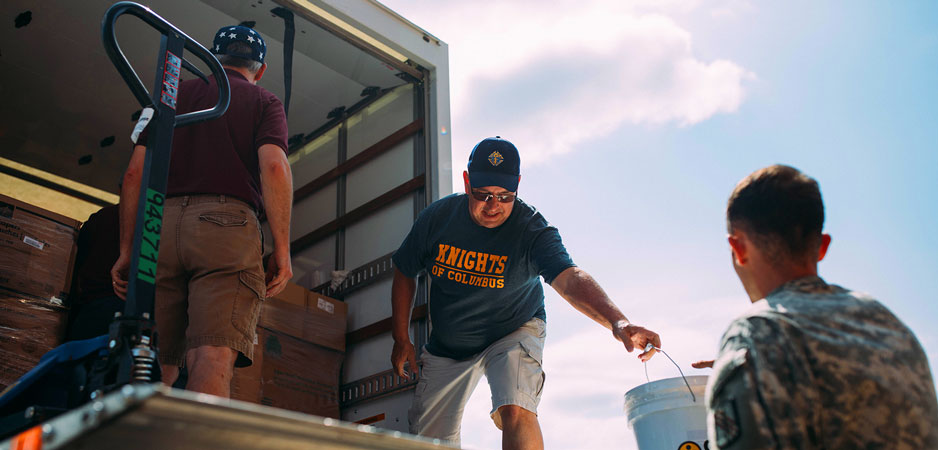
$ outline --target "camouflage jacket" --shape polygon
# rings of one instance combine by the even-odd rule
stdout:
[[[711,448],[730,449],[794,448],[813,449],[938,449],[938,406],[934,384],[923,348],[910,330],[885,307],[871,297],[828,284],[818,277],[812,276],[788,282],[752,306],[744,315],[733,322],[722,338],[721,349],[707,388],[709,444]]]

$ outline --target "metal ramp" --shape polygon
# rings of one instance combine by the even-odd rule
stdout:
[[[452,448],[440,441],[381,429],[367,425],[359,425],[243,402],[169,388],[158,383],[150,384],[131,384],[24,432],[0,444],[0,450],[55,449],[91,449],[100,450],[132,448],[136,450],[155,449],[359,449],[431,449]]]

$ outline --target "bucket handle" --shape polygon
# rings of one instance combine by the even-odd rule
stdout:
[[[696,397],[694,393],[680,367],[666,352],[649,342],[644,349],[645,353],[653,349],[665,355],[677,368],[681,376],[691,395],[694,402],[696,402]],[[646,377],[646,381],[650,382],[647,369],[647,361],[643,363]]]

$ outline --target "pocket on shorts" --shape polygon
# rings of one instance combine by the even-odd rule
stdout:
[[[208,222],[223,227],[232,227],[245,226],[248,221],[248,217],[244,214],[235,212],[221,211],[214,211],[201,214],[199,216],[200,221]]]
[[[517,385],[519,390],[527,393],[537,399],[541,394],[546,377],[545,373],[542,366],[543,360],[543,346],[526,339],[519,342],[523,352],[519,367]]]
[[[535,317],[530,320],[523,325],[523,327],[526,327],[533,331],[533,334],[539,338],[542,339],[546,338],[546,322],[542,319]]]
[[[263,299],[265,295],[265,284],[263,278],[255,274],[248,271],[241,271],[239,274],[239,282],[234,301],[231,320],[234,327],[246,336],[250,337],[254,335]]]
[[[415,396],[418,398],[427,390],[429,382],[428,374],[431,370],[432,360],[437,357],[428,352],[424,347],[419,355],[418,365],[421,365],[417,384],[415,390]]]

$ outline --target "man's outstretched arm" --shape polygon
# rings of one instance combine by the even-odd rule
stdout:
[[[631,323],[606,294],[596,281],[585,271],[577,267],[570,267],[565,270],[552,281],[551,286],[576,309],[613,332],[614,338],[622,342],[628,352],[632,352],[634,348],[644,349],[648,343],[660,348],[660,338],[657,333]],[[654,354],[655,349],[640,353],[639,358],[646,362]]]
[[[396,374],[406,379],[410,375],[403,370],[406,361],[409,365],[409,372],[414,374],[417,372],[416,351],[410,339],[409,332],[410,319],[413,301],[416,290],[416,279],[407,277],[395,267],[392,285],[392,335],[394,342],[391,358],[392,366]]]

